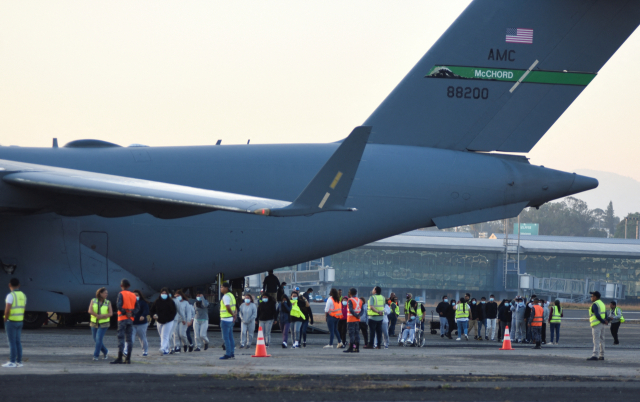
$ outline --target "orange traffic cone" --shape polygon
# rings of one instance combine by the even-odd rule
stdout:
[[[264,339],[262,327],[260,325],[259,329],[256,347],[255,355],[251,356],[254,357],[271,357],[271,355],[267,355]]]
[[[511,343],[509,331],[509,327],[507,326],[506,325],[505,331],[502,348],[498,349],[501,350],[514,350],[511,345]]]

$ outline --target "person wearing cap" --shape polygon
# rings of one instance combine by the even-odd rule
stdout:
[[[614,345],[619,345],[618,332],[621,323],[625,321],[621,311],[619,307],[617,307],[617,301],[610,301],[610,309],[608,321],[611,325],[610,330],[611,334],[614,339]]]
[[[541,349],[541,334],[542,326],[544,322],[544,311],[540,300],[536,298],[533,302],[531,309],[531,328],[532,340],[535,344],[535,347],[532,349]]]
[[[225,355],[219,359],[222,360],[235,359],[234,352],[235,345],[233,337],[233,328],[237,317],[236,308],[236,301],[234,296],[230,291],[229,287],[231,286],[226,282],[221,285],[221,293],[223,296],[220,305],[220,325],[225,347]]]
[[[297,340],[301,342],[302,347],[306,347],[306,342],[307,330],[309,325],[314,325],[313,313],[311,309],[311,302],[312,302],[310,294],[313,292],[313,288],[308,288],[307,291],[301,294],[301,298],[304,299],[304,303],[299,303],[300,308],[305,316],[305,321],[303,321],[300,329],[301,339]]]
[[[127,279],[122,279],[120,286],[122,290],[118,295],[117,302],[118,324],[117,328],[118,350],[118,358],[109,364],[130,364],[131,355],[133,344],[133,323],[134,317],[139,310],[139,304],[134,293],[129,291],[130,283]],[[128,345],[125,362],[123,359],[125,343],[125,338]]]
[[[589,310],[589,316],[594,346],[592,356],[586,360],[604,360],[604,352],[605,348],[604,341],[604,326],[608,324],[606,314],[606,308],[604,304],[600,299],[601,295],[599,291],[591,292],[590,291],[592,304]]]

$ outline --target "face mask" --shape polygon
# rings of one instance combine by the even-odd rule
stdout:
[[[136,299],[137,300],[141,299],[137,296]]]
[[[248,304],[252,301],[249,299],[245,299],[245,303]]]
[[[293,302],[294,301],[297,301],[298,299],[298,297],[292,297]]]
[[[523,307],[525,305],[523,304],[525,303],[521,302],[519,303],[520,307]]]
[[[506,306],[510,306],[510,303],[505,303]]]
[[[487,302],[485,301],[481,301],[481,304],[485,304]]]
[[[268,298],[263,298],[262,301],[264,302],[268,302]]]
[[[448,299],[444,299],[444,302],[448,302]]]
[[[197,299],[199,301],[203,300],[202,299],[202,298],[198,296]]]
[[[161,294],[161,298],[163,299],[167,299],[168,295],[166,294]]]
[[[494,298],[491,298],[488,300],[493,301],[494,301]]]
[[[455,306],[457,304],[454,302],[453,301],[452,306]]]
[[[342,303],[343,305],[347,305],[347,301],[343,301]]]
[[[182,299],[182,297],[181,296],[177,296],[176,299],[176,300],[181,301]]]

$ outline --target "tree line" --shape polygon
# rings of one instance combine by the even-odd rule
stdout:
[[[636,239],[636,227],[640,218],[640,212],[631,213],[624,218],[616,216],[611,200],[605,210],[600,208],[590,209],[586,202],[573,197],[566,197],[560,201],[544,204],[539,209],[533,208],[524,209],[520,215],[520,223],[539,223],[539,235],[561,236],[606,237],[625,238],[625,219],[627,217],[627,238]],[[480,232],[493,233],[504,233],[504,221],[494,221],[469,226],[464,229],[473,233],[477,237]],[[517,222],[517,218],[509,219],[509,225],[507,229],[509,233],[513,233],[513,223]]]

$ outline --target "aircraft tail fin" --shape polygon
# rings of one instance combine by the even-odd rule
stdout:
[[[373,126],[369,143],[421,146],[458,150],[484,151],[528,152],[587,86],[602,67],[640,24],[640,0],[474,0],[367,120],[364,125]],[[633,74],[627,70],[621,74]]]
[[[371,131],[371,127],[358,126],[351,133],[341,144],[331,157],[291,205],[284,208],[270,210],[270,216],[282,216],[303,215],[329,211],[351,211],[355,209],[345,205]]]

